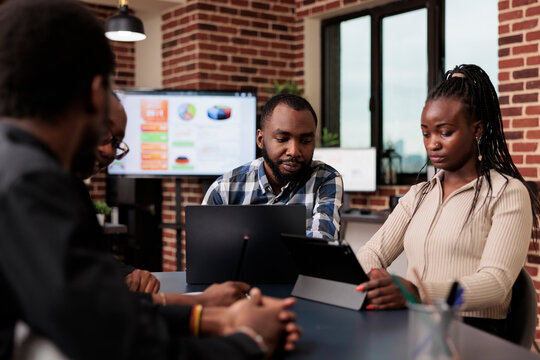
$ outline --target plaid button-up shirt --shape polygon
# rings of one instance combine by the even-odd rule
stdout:
[[[340,212],[343,195],[343,184],[341,175],[332,167],[320,161],[312,161],[311,166],[312,171],[310,177],[300,183],[289,183],[284,186],[279,194],[274,193],[265,173],[263,158],[259,158],[249,163],[241,166],[219,177],[209,188],[203,200],[203,205],[224,205],[275,204],[301,204],[306,206],[306,232],[309,237],[324,238],[330,240],[338,240],[340,221]]]

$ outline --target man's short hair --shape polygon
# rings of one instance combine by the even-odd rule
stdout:
[[[278,94],[269,99],[268,101],[263,107],[261,111],[260,126],[261,129],[264,129],[265,122],[268,121],[277,105],[282,103],[286,105],[296,111],[309,110],[313,116],[316,126],[317,124],[317,117],[314,110],[307,100],[297,95],[289,94]]]
[[[88,111],[92,111],[89,99],[92,79],[97,75],[103,75],[105,85],[114,69],[114,56],[105,36],[102,24],[80,1],[70,0],[11,0],[0,6],[0,116],[9,117],[51,120],[78,102]]]

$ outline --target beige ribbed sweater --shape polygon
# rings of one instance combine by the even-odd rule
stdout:
[[[431,298],[446,298],[452,282],[457,279],[465,289],[461,315],[466,316],[499,319],[506,318],[511,298],[511,287],[525,262],[531,236],[532,218],[530,199],[526,187],[518,180],[510,177],[506,178],[491,169],[492,193],[485,203],[488,186],[484,180],[474,214],[470,220],[464,225],[475,191],[477,179],[453,192],[443,203],[441,180],[444,176],[444,171],[439,172],[430,182],[430,190],[408,226],[408,222],[415,208],[417,196],[422,184],[412,186],[377,233],[357,252],[357,257],[366,273],[372,268],[387,267],[404,249],[408,260],[407,279],[416,284],[412,269],[417,269]]]

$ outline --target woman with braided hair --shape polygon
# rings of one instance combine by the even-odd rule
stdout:
[[[512,295],[511,289],[525,261],[531,238],[531,231],[537,229],[540,205],[514,164],[507,148],[497,94],[487,74],[477,65],[460,65],[445,74],[443,81],[429,92],[421,117],[421,129],[427,154],[438,172],[430,181],[414,185],[402,199],[379,231],[356,254],[365,271],[369,273],[370,281],[359,285],[358,290],[367,291],[368,309],[380,310],[405,307],[405,300],[385,269],[404,250],[408,259],[407,279],[400,279],[405,288],[418,299],[431,298],[446,298],[454,280],[464,288],[461,310],[464,322],[505,338],[507,316]],[[416,271],[424,286],[420,292]]]

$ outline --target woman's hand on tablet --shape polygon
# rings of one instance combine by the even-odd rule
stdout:
[[[366,309],[371,310],[375,310],[398,309],[406,307],[406,299],[388,272],[384,269],[378,269],[373,269],[367,274],[370,280],[361,284],[357,288],[358,291],[367,291],[367,304]],[[419,299],[418,291],[415,285],[409,281],[398,276],[397,278],[408,292],[417,299]]]

